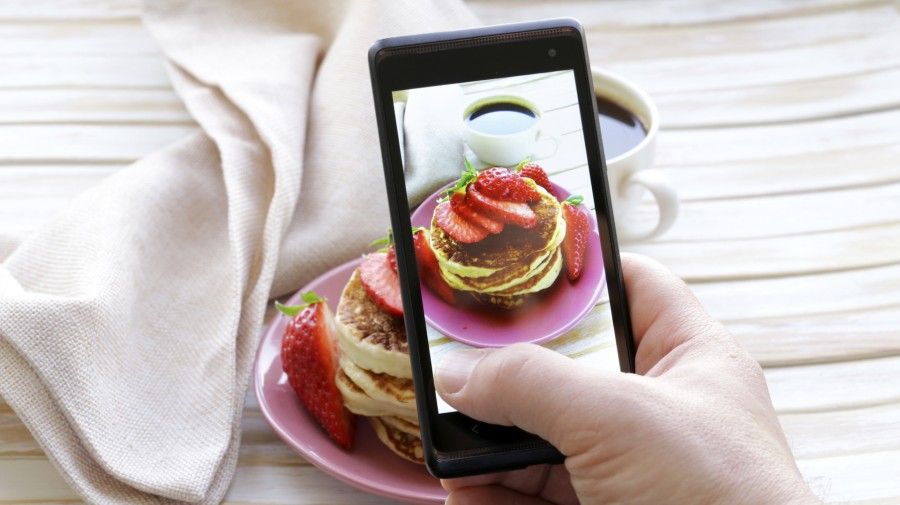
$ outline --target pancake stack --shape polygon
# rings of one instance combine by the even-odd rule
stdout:
[[[336,324],[341,354],[337,383],[346,407],[355,414],[368,417],[379,439],[391,450],[405,459],[423,464],[423,452],[419,431],[406,335],[402,319],[386,313],[370,299],[364,288],[357,268],[343,291],[336,312]]]
[[[566,236],[566,225],[558,200],[543,188],[537,186],[541,198],[530,206],[539,219],[537,225],[529,229],[509,225],[501,232],[474,243],[461,243],[449,236],[433,218],[431,228],[431,244],[437,258],[442,276],[452,288],[472,294],[477,300],[510,309],[522,305],[527,295],[549,288],[558,278],[563,264],[560,246]]]

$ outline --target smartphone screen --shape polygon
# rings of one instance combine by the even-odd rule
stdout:
[[[501,347],[520,342],[536,343],[598,369],[621,370],[606,285],[606,278],[574,71],[564,70],[392,91],[410,212],[431,363],[436,370],[451,350],[469,347]],[[435,394],[439,414],[454,412],[453,408]]]

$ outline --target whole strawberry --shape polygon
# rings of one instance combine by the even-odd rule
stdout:
[[[479,173],[474,185],[483,195],[499,200],[520,203],[532,202],[540,199],[539,193],[518,175],[502,167],[491,167]]]
[[[302,295],[303,304],[295,306],[286,306],[276,302],[276,307],[283,313],[292,318],[286,327],[282,342],[281,354],[283,368],[288,377],[288,381],[304,406],[331,438],[344,449],[351,449],[355,433],[355,417],[344,406],[341,394],[336,385],[336,376],[338,369],[337,343],[333,316],[324,299],[313,292],[307,292]]]
[[[588,214],[584,207],[580,205],[584,198],[579,195],[572,195],[562,203],[562,209],[563,217],[566,223],[566,235],[561,246],[568,279],[574,281],[581,277],[584,267],[588,238],[590,231]]]
[[[554,193],[553,186],[545,170],[539,165],[527,159],[515,167],[520,176],[529,178],[552,194]]]

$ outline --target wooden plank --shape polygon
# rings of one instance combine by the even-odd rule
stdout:
[[[718,165],[726,167],[734,162],[769,159],[775,157],[808,155],[825,151],[881,146],[900,143],[900,129],[896,128],[900,121],[900,109],[856,116],[792,124],[727,128],[663,131],[659,137],[657,161],[661,166],[682,165]]]
[[[799,459],[804,459],[839,456],[889,450],[900,450],[900,403],[890,403],[873,407],[806,414],[786,414],[779,416],[779,420],[786,434],[794,456]]]
[[[74,23],[44,22],[0,23],[0,40],[5,41],[0,47],[0,55],[102,55],[148,55],[159,56],[159,50],[155,42],[138,19]]]
[[[775,318],[759,318],[750,320],[726,322],[726,326],[762,366],[772,367],[855,360],[900,355],[900,306],[888,306],[883,308],[820,314],[807,314]]]
[[[2,226],[1,234],[19,240],[50,219],[80,193],[100,182],[104,178],[120,169],[125,165],[110,164],[112,165],[66,165],[0,166],[0,222]],[[0,258],[6,256],[0,252]]]
[[[45,458],[43,452],[37,443],[9,406],[0,399],[0,460],[11,460],[40,459]]]
[[[706,282],[778,276],[801,275],[888,265],[900,262],[900,213],[894,223],[806,234],[754,239],[716,240],[712,236],[706,241],[674,241],[666,240],[636,244],[623,244],[623,250],[648,255],[668,265],[680,276],[690,282]]]
[[[897,478],[897,470],[900,465],[900,451],[884,451],[797,461],[799,468],[815,493],[827,503],[853,503],[870,505],[881,504],[900,504],[900,482]]]
[[[627,60],[632,61],[675,57],[775,51],[784,49],[832,43],[864,38],[894,30],[900,18],[900,14],[893,5],[882,3],[861,4],[852,9],[825,10],[800,17],[769,16],[723,23],[685,24],[671,24],[649,27],[634,26],[618,27],[595,25],[586,26],[588,44],[591,55],[609,61]]]
[[[741,161],[733,161],[725,164],[671,165],[664,167],[676,188],[682,201],[737,198],[752,196],[774,195],[870,186],[900,182],[900,168],[897,163],[900,158],[900,142],[893,142],[889,144],[837,149],[824,148],[814,153],[793,154]]]
[[[813,412],[824,412],[877,406],[900,402],[900,356],[873,359],[812,365],[806,365],[764,369],[772,400],[778,414],[799,414]]]
[[[900,214],[900,183],[833,191],[792,194],[749,198],[682,202],[677,220],[669,231],[660,237],[658,241],[677,242],[745,240],[827,232],[860,227],[894,224]],[[616,216],[618,220],[633,220],[639,223],[651,223],[656,221],[657,207],[652,201],[641,204],[631,216]]]
[[[882,111],[900,107],[900,67],[864,73],[823,78],[812,81],[792,82],[730,89],[660,93],[654,93],[652,97],[658,105],[663,128],[707,128],[803,121]]]
[[[0,503],[9,502],[17,503],[28,502],[52,502],[78,500],[78,496],[62,478],[51,463],[47,459],[23,460],[10,460],[0,459]]]
[[[301,503],[318,504],[322,503],[335,504],[387,504],[396,502],[360,491],[312,467],[273,466],[241,466],[238,471],[225,499],[224,504],[297,504]]]
[[[86,20],[111,20],[129,18],[137,18],[140,14],[140,0],[31,0],[23,3],[17,2],[0,2],[0,21],[11,22],[26,20],[47,20],[73,22],[78,22]]]
[[[77,123],[81,124],[100,123],[133,124],[193,124],[193,120],[184,107],[179,97],[170,89],[52,89],[30,89],[0,90],[0,124],[55,123]]]
[[[115,88],[144,88],[171,89],[161,57],[154,55],[92,55],[78,56],[38,55],[1,55],[0,66],[4,71],[0,76],[0,89],[10,88],[49,87],[63,88],[80,87]]]
[[[553,2],[534,2],[526,0],[498,1],[494,0],[470,0],[466,2],[485,23],[499,23],[557,17],[564,15],[578,17],[591,31],[619,27],[666,27],[674,25],[723,23],[733,24],[737,22],[779,17],[799,18],[828,11],[849,9],[873,3],[889,5],[889,1],[873,2],[865,0],[821,0],[814,2],[793,2],[781,0],[759,0],[752,2],[717,2],[709,0],[684,0],[676,3],[652,0],[613,0],[602,2],[587,0],[568,0]]]
[[[773,318],[865,310],[900,306],[900,264],[841,272],[747,280],[691,284],[692,289],[713,316],[723,321],[749,321],[761,318]]]
[[[9,165],[27,163],[51,164],[61,162],[84,162],[127,163],[198,131],[198,127],[183,125],[0,125],[0,163]]]
[[[626,75],[651,93],[726,89],[821,79],[884,70],[900,66],[900,50],[885,49],[900,47],[900,31],[894,31],[859,39],[766,52],[734,53],[724,53],[713,55],[689,56],[637,61],[627,60],[616,61],[593,54],[592,60],[594,64]]]

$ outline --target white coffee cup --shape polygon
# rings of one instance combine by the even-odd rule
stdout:
[[[631,149],[606,161],[609,184],[619,240],[624,241],[644,240],[660,235],[670,228],[678,215],[679,203],[677,193],[663,171],[652,168],[660,120],[656,106],[645,92],[622,77],[593,67],[592,76],[595,95],[612,102],[636,115],[646,128],[646,137]],[[633,215],[644,194],[649,191],[654,198],[659,210],[659,217],[654,227],[643,227],[635,221]]]
[[[508,167],[516,165],[525,158],[537,160],[552,156],[556,153],[559,144],[557,138],[544,135],[541,130],[542,111],[532,102],[521,96],[508,94],[485,96],[471,103],[463,110],[462,125],[462,133],[463,139],[478,159],[487,164]],[[528,109],[535,114],[535,120],[528,127],[521,130],[505,133],[489,133],[475,129],[469,119],[472,114],[482,108],[497,103],[511,103]]]

